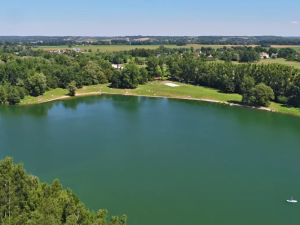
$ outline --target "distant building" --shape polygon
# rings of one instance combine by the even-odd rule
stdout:
[[[83,52],[78,48],[73,48],[72,50],[76,52]]]
[[[134,39],[134,41],[140,41],[140,42],[144,41],[148,41],[150,39],[148,38],[140,38],[138,39]]]
[[[272,59],[273,57],[277,58],[278,56],[278,54],[276,53],[272,53],[271,55]]]
[[[211,55],[207,56],[207,58],[214,58],[212,57],[214,56]]]
[[[123,66],[122,68],[119,64],[112,64],[112,67],[118,70],[123,70]]]
[[[260,55],[262,59],[265,58],[271,58],[268,56],[270,55],[264,52],[261,52]]]

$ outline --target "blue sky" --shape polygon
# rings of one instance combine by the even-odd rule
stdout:
[[[34,0],[1,0],[0,7],[0,35],[43,35],[62,36],[66,35],[91,36],[112,36],[135,35],[164,35],[185,36],[218,35],[267,35],[300,36],[300,0],[254,0],[250,1],[240,0],[152,0],[145,1],[141,0],[55,0],[48,1]]]

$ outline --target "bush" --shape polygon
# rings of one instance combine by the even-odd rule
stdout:
[[[284,96],[278,96],[278,98],[277,98],[279,103],[283,104],[287,104],[288,102],[288,98]]]
[[[77,82],[73,81],[69,84],[68,84],[67,88],[69,91],[68,95],[71,96],[75,96],[75,93],[77,89],[76,84],[76,83]]]
[[[272,89],[268,86],[262,83],[260,83],[250,90],[250,91],[243,95],[243,99],[242,100],[243,102],[252,104],[258,106],[263,106],[267,107],[271,104],[270,100],[274,100],[274,93]]]

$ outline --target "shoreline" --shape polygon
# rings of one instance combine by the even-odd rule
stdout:
[[[282,113],[282,112],[275,111],[269,108],[265,107],[258,107],[246,105],[239,104],[237,103],[233,103],[215,100],[210,99],[192,98],[169,97],[162,96],[142,95],[126,93],[126,94],[117,93],[105,92],[91,92],[87,93],[75,94],[75,96],[67,96],[67,95],[52,99],[44,101],[38,102],[39,103],[25,104],[20,105],[18,106],[29,105],[41,104],[45,103],[50,102],[67,99],[71,98],[84,96],[99,95],[105,94],[109,95],[113,95],[132,96],[143,97],[162,98],[175,99],[190,100],[197,101],[214,103],[226,105],[231,106],[235,106],[253,109],[271,112],[275,112]],[[290,114],[293,115],[295,114]]]

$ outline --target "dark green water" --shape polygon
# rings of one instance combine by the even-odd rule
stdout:
[[[41,181],[50,182],[57,177],[65,187],[70,187],[90,209],[106,208],[111,215],[128,214],[130,225],[173,225],[192,224],[215,225],[284,225],[300,225],[300,204],[290,204],[285,201],[292,196],[300,201],[300,118],[285,115],[201,102],[122,96],[96,96],[32,106],[16,107],[0,106],[0,158],[13,155],[15,162],[23,162],[27,171],[40,177]]]

